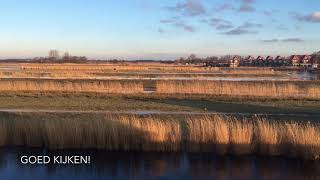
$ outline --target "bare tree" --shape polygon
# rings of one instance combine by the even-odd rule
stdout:
[[[49,59],[52,60],[58,60],[59,58],[59,54],[58,50],[50,50],[49,53]]]
[[[62,58],[64,60],[69,60],[71,56],[70,55],[68,52],[65,52]]]
[[[196,55],[195,54],[191,54],[187,59],[191,61],[197,59]]]

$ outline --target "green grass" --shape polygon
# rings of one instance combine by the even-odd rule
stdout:
[[[159,96],[151,95],[129,96],[121,96],[83,93],[77,94],[70,95],[72,94],[54,93],[56,94],[0,94],[0,108],[5,109],[27,109],[70,110],[97,110],[118,111],[141,110],[175,111],[187,111],[204,112],[209,111],[218,112],[241,113],[280,113],[301,114],[320,115],[320,101],[314,100],[306,100],[298,99],[294,100],[278,99],[273,99],[253,98],[255,99],[245,98],[219,97],[211,96],[197,96],[186,98],[182,96],[181,97]]]

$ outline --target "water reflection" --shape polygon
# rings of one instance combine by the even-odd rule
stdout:
[[[288,74],[291,75],[294,79],[303,80],[320,80],[320,73],[310,72],[304,71],[301,71],[297,72],[293,72]]]
[[[212,154],[186,153],[144,153],[81,151],[48,152],[44,150],[34,149],[22,149],[4,149],[0,150],[0,179],[76,179],[157,179],[307,179],[316,179],[320,178],[320,162],[305,162],[297,160],[276,158],[256,157],[219,157]],[[90,155],[92,160],[90,165],[56,165],[52,164],[46,165],[24,165],[19,162],[22,155],[48,155],[53,157],[55,155]]]

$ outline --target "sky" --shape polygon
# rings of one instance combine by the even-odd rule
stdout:
[[[67,52],[73,55],[86,56],[93,59],[173,59],[193,53],[200,57],[210,56],[233,55],[276,55],[307,54],[320,50],[320,0],[116,0],[27,0],[0,0],[0,58],[28,58],[42,56],[47,56],[49,49],[57,49],[60,53]]]

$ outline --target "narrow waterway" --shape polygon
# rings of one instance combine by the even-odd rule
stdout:
[[[41,179],[104,179],[137,179],[141,180],[146,179],[320,179],[320,161],[303,161],[295,159],[270,158],[250,156],[246,157],[232,157],[228,156],[224,157],[211,154],[201,153],[145,153],[123,152],[76,151],[61,151],[51,152],[41,149],[10,148],[0,149],[0,179],[22,179],[26,180]],[[21,163],[21,156],[47,156],[51,157],[58,156],[73,156],[78,155],[91,157],[90,164],[70,164],[66,165],[58,164],[42,164],[34,165]]]

